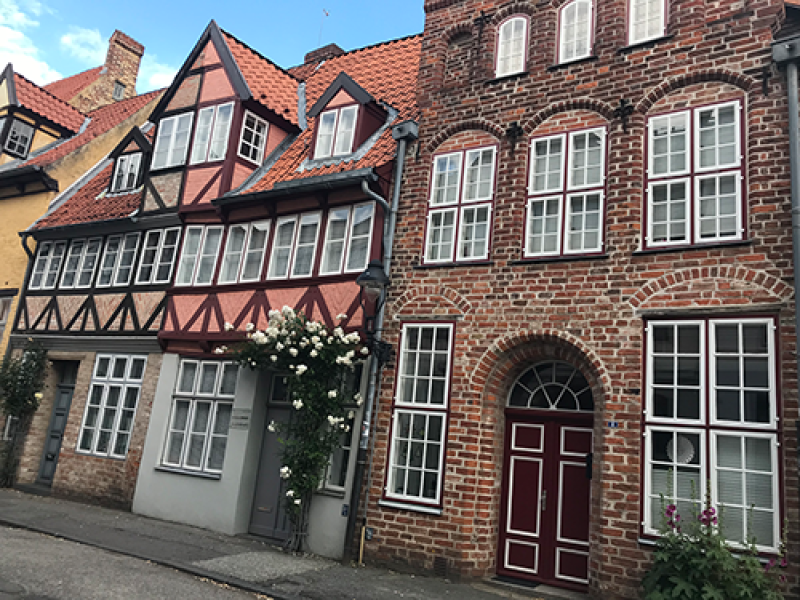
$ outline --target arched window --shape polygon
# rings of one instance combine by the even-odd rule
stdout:
[[[560,16],[559,37],[559,63],[569,62],[590,56],[592,51],[593,17],[593,5],[591,0],[574,0],[562,8]]]
[[[528,21],[525,17],[517,16],[509,19],[500,26],[498,36],[496,71],[496,76],[501,77],[525,71]]]
[[[593,395],[589,383],[580,371],[566,362],[549,361],[535,365],[522,374],[513,387],[509,396],[508,403],[508,408],[524,408],[554,410],[581,411],[594,411]]]

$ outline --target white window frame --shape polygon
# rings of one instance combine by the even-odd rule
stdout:
[[[115,234],[108,237],[105,242],[103,256],[99,264],[99,273],[96,286],[100,288],[126,286],[132,281],[141,236],[139,231],[125,234]],[[104,270],[110,270],[110,280],[106,283],[101,282]],[[132,257],[129,266],[123,264],[123,255]],[[110,248],[113,240],[117,240],[120,244],[114,252]],[[127,277],[122,276],[123,269],[129,269]],[[133,248],[128,247],[128,240],[133,240]],[[113,264],[106,265],[109,260],[113,260]]]
[[[347,430],[343,430],[340,437],[340,443],[333,451],[328,463],[325,468],[321,482],[321,489],[340,494],[345,492],[346,490],[350,459],[357,442],[354,436],[358,428],[355,426],[357,414],[357,407],[350,407],[354,414],[354,418],[347,418],[344,423],[347,427]],[[345,480],[343,484],[338,483],[343,475]]]
[[[593,50],[595,19],[595,11],[594,0],[571,0],[560,9],[558,15],[559,24],[558,47],[558,63],[560,64],[578,61],[592,56]],[[580,4],[587,4],[589,8],[589,15],[585,40],[581,40],[577,34],[568,39],[566,33],[566,29],[570,26],[565,17],[570,11],[574,11],[576,15]],[[566,57],[566,44],[573,41],[576,44],[575,55]],[[586,48],[584,52],[578,54],[577,45],[580,41],[585,42]]]
[[[653,442],[649,437],[658,433],[699,436],[699,462],[697,467],[689,467],[698,470],[698,488],[693,499],[688,498],[685,491],[680,499],[684,506],[691,501],[698,507],[702,507],[707,489],[707,481],[711,482],[710,492],[712,505],[718,508],[725,505],[728,500],[732,510],[741,510],[743,522],[742,538],[728,540],[735,546],[743,547],[746,534],[749,506],[731,504],[730,498],[722,497],[719,487],[719,471],[744,472],[749,469],[744,463],[739,467],[723,467],[718,464],[718,445],[720,437],[728,437],[740,440],[755,439],[769,440],[770,446],[771,506],[760,510],[772,513],[772,544],[758,544],[757,548],[764,552],[777,552],[781,538],[780,492],[782,479],[778,453],[780,421],[778,415],[777,380],[777,344],[775,338],[775,319],[760,317],[653,320],[647,323],[646,386],[644,449],[645,464],[643,494],[643,530],[646,534],[657,535],[661,521],[653,522],[654,515],[660,511],[660,499],[653,490]],[[672,328],[674,333],[680,326],[697,328],[699,353],[680,353],[678,337],[673,333],[673,352],[662,355],[672,357],[674,368],[678,368],[680,356],[698,360],[700,370],[699,385],[681,386],[685,389],[699,389],[699,418],[677,417],[677,403],[672,417],[659,417],[654,414],[653,399],[655,385],[654,378],[654,344],[655,327]],[[733,388],[745,394],[744,361],[748,356],[767,363],[767,387],[752,388],[768,395],[769,422],[746,420],[741,404],[739,420],[718,419],[716,402],[718,357],[739,359],[739,385]],[[717,326],[736,326],[738,352],[719,354],[715,349]],[[766,351],[754,354],[745,354],[743,346],[746,326],[762,327],[766,338]],[[678,385],[678,370],[673,375],[673,384]],[[747,489],[743,488],[742,493],[746,500]],[[673,494],[678,494],[677,487],[673,486]],[[665,498],[669,504],[675,498]],[[760,474],[766,471],[755,469]]]
[[[260,280],[270,234],[271,220],[265,220],[256,222],[230,225],[228,229],[224,252],[217,283],[224,284],[251,282]],[[234,252],[231,248],[231,234],[234,228],[240,228],[244,230],[244,234],[241,250],[237,251],[240,256],[236,260],[236,267],[232,278],[223,279],[226,262]],[[257,276],[248,278],[244,276],[244,271],[247,259],[250,254],[259,255]],[[264,242],[261,248],[251,248],[253,237],[253,231],[259,227],[264,233]]]
[[[359,110],[359,105],[350,105],[332,109],[322,112],[318,117],[318,125],[314,151],[314,159],[322,159],[340,156],[345,156],[352,153],[358,124]],[[321,139],[323,135],[327,136],[327,131],[323,133],[322,125],[326,115],[334,115],[334,121],[332,129],[330,133],[330,143],[322,144]],[[342,131],[343,113],[354,113],[353,118],[353,125],[351,131]],[[349,145],[342,144],[341,139],[349,139]],[[348,136],[347,138],[341,138],[342,134]]]
[[[65,258],[59,287],[63,289],[82,289],[91,287],[103,247],[102,238],[98,237],[88,239],[84,238],[72,240]],[[68,273],[73,273],[74,277],[72,283],[68,284],[65,280]],[[81,283],[81,279],[87,272],[89,276],[85,283]],[[70,265],[70,259],[74,257],[76,259],[73,270]],[[88,250],[94,243],[96,249],[92,254]],[[76,250],[78,244],[81,244],[80,248]]]
[[[10,317],[11,307],[14,297],[12,296],[7,296],[3,297],[0,297],[0,337],[1,337]]]
[[[300,214],[297,221],[293,247],[291,264],[289,274],[290,279],[310,277],[313,275],[318,256],[318,246],[322,221],[322,213],[318,211]],[[296,272],[298,255],[302,249],[311,249],[311,259],[308,271],[300,272]],[[303,227],[313,225],[315,228],[313,242],[302,244],[300,239]]]
[[[129,355],[97,354],[77,444],[75,452],[99,456],[124,459],[127,455],[133,430],[145,372],[147,365],[147,355]],[[116,452],[116,445],[121,436],[127,436],[124,452]],[[108,432],[107,446],[103,449],[98,448],[103,430]],[[125,361],[123,376],[115,375],[115,368],[119,361]],[[108,404],[112,388],[119,390],[115,405]],[[141,363],[141,371],[139,377],[134,376],[133,367],[135,363]],[[128,429],[123,428],[123,413],[129,413]],[[93,403],[94,389],[100,389],[100,394],[97,403]],[[136,392],[132,406],[128,403],[130,390]],[[101,373],[101,363],[107,361],[105,374]],[[84,443],[89,434],[88,448]],[[110,414],[111,422],[107,424],[106,419]]]
[[[120,156],[117,160],[111,188],[111,193],[133,190],[139,181],[139,174],[142,156],[140,152]],[[130,180],[133,175],[133,181]]]
[[[648,118],[647,129],[648,163],[646,193],[646,230],[643,242],[646,248],[702,245],[738,241],[745,238],[745,172],[743,152],[743,106],[740,100],[695,107],[685,110],[654,115]],[[713,110],[717,116],[720,110],[733,107],[733,161],[704,167],[700,165],[701,119],[703,114]],[[655,152],[657,128],[665,124],[670,132],[673,120],[680,118],[684,122],[683,155],[684,169],[672,168],[672,146],[675,135],[659,136],[659,140],[666,138],[666,143],[670,148],[667,169],[657,173],[655,161],[657,156]],[[703,220],[701,190],[702,182],[717,179],[715,201],[716,209],[710,218],[716,222],[715,235],[703,235],[700,224]],[[731,194],[722,194],[719,190],[719,180],[734,177],[733,206],[735,213],[726,212],[720,215],[721,197],[731,198]],[[655,188],[666,188],[668,196],[659,212],[666,213],[665,219],[656,220]],[[684,185],[685,197],[683,202],[670,200],[674,185]],[[733,221],[733,233],[720,234],[720,221]],[[673,235],[673,227],[682,225],[684,230],[682,237]],[[655,240],[657,227],[666,233],[667,239]],[[682,204],[683,219],[673,218],[674,210],[679,210]],[[713,134],[717,140],[717,129]],[[715,145],[715,155],[719,151]]]
[[[228,419],[230,419],[237,386],[238,368],[233,361],[205,361],[190,359],[182,359],[175,384],[167,430],[161,454],[161,465],[167,467],[193,473],[205,473],[217,475],[223,471],[229,433],[229,428],[223,433],[216,430],[221,411],[228,411]],[[191,445],[189,438],[193,435],[204,438],[199,465],[188,464]],[[214,440],[224,440],[224,448],[220,468],[215,468],[209,464],[211,458],[210,450]],[[209,404],[208,423],[203,431],[194,431],[198,404]],[[200,391],[201,379],[205,368],[216,364],[215,380],[211,391]],[[183,429],[176,427],[176,408],[179,403],[189,404]],[[182,388],[185,371],[188,365],[194,365],[195,369],[191,389]],[[170,460],[170,451],[174,439],[180,437],[179,460]],[[225,374],[233,369],[233,390],[229,393],[223,390]]]
[[[488,145],[436,155],[433,159],[425,238],[424,263],[429,264],[460,262],[471,262],[487,260],[490,252],[494,203],[497,181],[497,166],[498,154],[496,145]],[[474,239],[464,239],[464,235],[469,229],[462,218],[465,208],[478,208],[487,207],[486,234],[484,242],[484,251],[480,254],[464,256],[464,244],[474,243]],[[469,172],[477,172],[480,176],[482,163],[476,167],[470,163],[470,157],[477,156],[482,157],[486,151],[491,153],[487,193],[483,194],[479,192],[474,198],[467,198],[468,187],[476,182],[469,180]],[[448,244],[442,242],[440,232],[452,231],[452,238],[449,243],[449,252],[442,251]],[[452,213],[453,225],[443,225]],[[436,225],[437,218],[441,220],[441,224]]]
[[[199,110],[198,109],[194,137],[190,157],[190,164],[193,165],[208,162],[216,162],[224,160],[226,156],[234,110],[234,102],[223,104],[205,107]],[[219,116],[225,109],[227,113],[227,118]],[[205,123],[206,115],[211,115]],[[201,134],[201,128],[206,130]]]
[[[662,0],[657,3],[660,9],[654,19],[650,12],[653,3],[648,0],[629,0],[628,7],[628,41],[629,45],[637,44],[662,37],[666,34],[667,12],[666,0]],[[637,24],[643,22],[644,33],[640,36],[636,35]],[[647,22],[655,20],[657,24],[653,32],[648,33],[649,26]]]
[[[607,129],[603,127],[593,127],[531,139],[528,180],[528,200],[526,208],[523,254],[524,258],[545,258],[562,256],[591,255],[603,252],[605,247],[606,225],[605,194],[607,159]],[[576,247],[572,245],[569,228],[572,223],[572,200],[581,197],[597,196],[598,207],[597,244],[591,247]],[[540,218],[532,213],[534,204],[544,203],[545,207],[554,200],[558,203],[557,219],[556,250],[531,250],[532,236],[537,235],[542,240],[552,237],[552,232],[538,230],[533,224],[553,219],[550,213]],[[579,172],[576,168],[576,140],[583,135],[588,142],[581,151],[585,156],[590,152],[588,141],[593,135],[599,138],[599,163],[592,163],[590,172],[586,159],[580,167],[584,180],[575,184],[573,177]],[[546,154],[537,160],[536,150],[537,144],[546,144]],[[535,189],[537,177],[544,177],[544,188]],[[560,141],[560,152],[552,152],[553,141]],[[585,239],[585,233],[595,230],[582,227],[580,231],[581,239]],[[588,173],[598,170],[597,179],[588,180]],[[551,185],[551,176],[557,174],[555,185]],[[558,169],[554,168],[554,161],[558,161]],[[544,171],[536,171],[540,166],[544,167]]]
[[[5,149],[10,152],[24,158],[28,155],[35,133],[35,128],[30,124],[19,119],[13,118],[7,136],[5,144]],[[24,139],[23,143],[19,139]]]
[[[341,273],[362,272],[368,264],[372,245],[373,229],[375,214],[373,201],[350,206],[332,208],[328,211],[322,258],[319,273],[321,275],[332,275]],[[334,212],[347,212],[344,229],[344,238],[331,240],[331,227],[332,221],[331,217]],[[356,226],[355,219],[357,211],[369,209],[369,232],[365,235],[355,236],[354,230]],[[350,265],[353,261],[353,244],[355,239],[366,238],[367,244],[364,264]],[[341,254],[338,264],[329,269],[324,269],[333,245],[340,242],[342,246]]]
[[[194,112],[185,112],[180,114],[162,119],[158,124],[158,131],[152,159],[151,170],[165,169],[186,164],[187,154],[189,153]],[[184,128],[180,132],[185,134],[185,144],[177,144],[178,128],[181,124]],[[171,123],[171,130],[169,134],[164,134],[165,126]],[[163,161],[159,161],[162,152],[165,157]]]
[[[175,264],[181,239],[181,227],[173,227],[164,229],[148,230],[145,234],[135,282],[138,285],[158,284],[169,283]],[[146,253],[151,249],[153,253],[153,262],[145,262]],[[166,244],[167,238],[171,233],[175,233],[175,244]],[[166,277],[158,277],[159,270],[166,265],[167,269]],[[143,270],[147,267],[151,268],[150,277],[143,277]],[[149,246],[148,241],[157,235],[157,240],[155,246]]]
[[[245,110],[242,125],[237,152],[238,156],[255,164],[261,165],[264,159],[264,155],[269,134],[269,123],[265,120],[248,110]],[[245,132],[251,131],[251,141],[245,140]],[[253,120],[253,127],[248,127],[248,118]],[[263,126],[263,131],[260,135],[257,130],[258,126]],[[250,152],[246,150],[243,152],[244,145],[249,146]],[[255,157],[251,156],[253,150],[255,150]],[[258,139],[258,143],[253,143]]]
[[[45,241],[40,244],[38,248],[36,260],[28,288],[31,290],[42,290],[54,289],[58,282],[58,277],[62,263],[66,253],[66,241]],[[47,283],[48,279],[52,276],[52,283]],[[40,280],[36,282],[37,276]]]
[[[401,332],[402,343],[397,366],[398,381],[393,405],[391,441],[386,472],[384,495],[386,499],[421,505],[436,506],[441,505],[444,479],[449,410],[450,378],[452,373],[454,348],[454,327],[453,323],[430,322],[416,324],[404,323]],[[401,471],[405,474],[410,465],[411,444],[409,442],[407,459],[401,465],[398,440],[400,420],[406,415],[410,420],[409,427],[413,426],[415,417],[426,418],[425,437],[421,439],[426,454],[429,445],[438,444],[439,448],[438,464],[435,469],[437,476],[435,496],[431,498],[424,498],[424,475],[435,470],[428,466],[425,456],[420,467],[411,467],[421,471],[419,494],[407,494],[404,486],[404,491],[399,493],[396,479]],[[418,385],[420,379],[427,380],[429,393],[437,379],[442,386],[442,403],[432,403],[429,394],[425,401],[417,397]],[[427,440],[427,428],[430,418],[441,418],[440,440],[431,442]],[[419,356],[423,351],[430,354],[430,372],[426,375],[419,372]],[[434,363],[436,354],[446,354],[446,360],[443,375],[434,376]],[[433,337],[430,350],[421,347],[422,333],[426,329],[433,329]],[[439,338],[440,333],[446,336],[447,348],[443,351],[436,349],[436,342]],[[403,396],[407,385],[412,389],[411,401],[404,401]],[[412,348],[410,343],[412,330],[416,331],[417,344]],[[415,367],[406,364],[410,359],[415,361]]]
[[[190,226],[186,228],[181,253],[181,257],[178,263],[178,270],[174,286],[210,285],[213,283],[217,268],[217,264],[225,228],[221,225],[211,225],[209,226]],[[198,281],[200,272],[200,265],[205,260],[213,260],[208,281]],[[190,254],[186,246],[191,238],[191,233],[200,230],[200,237],[196,251]],[[219,232],[219,237],[213,253],[206,252],[206,244],[210,232]],[[187,281],[182,281],[181,276],[184,271],[184,265],[193,260],[191,271],[191,278]]]
[[[525,71],[528,47],[528,32],[529,20],[527,16],[515,15],[502,23],[498,28],[497,54],[495,76],[498,78],[520,73]],[[520,36],[515,36],[515,25],[522,22],[522,30]],[[515,44],[519,44],[521,54],[515,49]],[[508,65],[504,68],[504,61]]]

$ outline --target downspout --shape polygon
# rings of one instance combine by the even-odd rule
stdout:
[[[369,364],[367,389],[356,464],[350,498],[350,506],[346,531],[347,549],[344,557],[352,559],[355,550],[353,536],[355,532],[368,457],[373,455],[375,437],[372,430],[373,415],[377,414],[378,402],[377,383],[382,367],[373,356]],[[407,148],[408,143],[418,139],[418,124],[411,119],[398,124],[392,128],[392,134],[397,143],[397,149],[391,207],[385,199],[370,189],[367,181],[362,181],[362,191],[380,205],[384,212],[383,253],[384,271],[390,276],[394,236]],[[383,328],[385,302],[387,293],[385,289],[378,303],[380,307],[375,319],[375,339],[380,341]],[[363,546],[367,522],[366,513],[369,502],[369,484],[365,492],[364,513],[360,534],[359,563],[363,554]],[[371,479],[372,465],[370,461],[367,479]]]
[[[28,257],[28,262],[25,275],[21,289],[18,292],[19,299],[17,303],[15,312],[12,319],[8,318],[6,322],[6,327],[8,331],[7,343],[5,349],[4,358],[10,356],[12,346],[11,341],[11,337],[22,309],[22,300],[28,287],[29,282],[33,268],[35,253],[28,247],[28,241],[31,237],[30,233],[24,231],[19,233],[23,249]]]
[[[773,60],[779,65],[786,64],[790,158],[792,235],[792,254],[795,309],[795,334],[796,374],[800,378],[800,271],[800,203],[800,100],[798,90],[798,62],[800,62],[800,36],[773,43]],[[800,434],[800,421],[796,421],[796,427]],[[800,459],[800,448],[797,455]]]

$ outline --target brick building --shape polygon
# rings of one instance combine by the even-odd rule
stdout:
[[[784,522],[788,525],[790,555],[796,555],[798,526],[797,431],[798,411],[786,82],[772,63],[771,43],[796,26],[795,9],[777,0],[702,1],[574,0],[552,2],[427,0],[418,93],[421,136],[405,170],[384,335],[398,353],[382,380],[366,518],[375,535],[366,545],[367,559],[466,576],[494,575],[591,591],[598,598],[635,598],[661,519],[660,494],[674,500],[687,516],[708,491],[715,504],[725,503],[725,533],[735,544],[753,532],[765,556],[777,552]],[[796,573],[789,583],[796,598]]]

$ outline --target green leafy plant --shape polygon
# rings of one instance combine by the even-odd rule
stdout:
[[[666,504],[662,496],[663,520],[660,537],[656,544],[652,565],[644,577],[642,584],[644,600],[782,600],[781,588],[785,578],[779,571],[787,566],[783,542],[779,557],[764,565],[759,560],[755,540],[751,535],[746,548],[733,551],[720,531],[720,516],[711,505],[710,498],[706,498],[704,510],[683,520],[674,504]]]
[[[13,485],[22,450],[23,442],[33,417],[43,397],[41,390],[43,385],[44,375],[47,364],[47,352],[39,345],[31,340],[21,353],[7,355],[0,366],[0,413],[15,418],[16,422],[11,439],[4,445],[0,462],[0,486],[9,486]]]
[[[220,347],[215,352],[232,356],[242,367],[288,374],[293,410],[289,422],[268,424],[269,431],[280,437],[282,466],[280,471],[285,490],[284,507],[292,525],[292,534],[287,544],[288,549],[302,550],[309,505],[314,493],[318,488],[333,451],[339,446],[342,433],[349,431],[348,421],[354,417],[351,407],[361,403],[360,395],[352,393],[347,383],[357,363],[368,351],[360,346],[360,335],[355,332],[346,334],[340,326],[329,330],[323,323],[310,320],[286,305],[281,311],[270,311],[268,325],[263,331],[248,323],[245,330],[246,339],[232,348]],[[234,331],[233,325],[225,324],[228,331]]]

